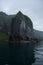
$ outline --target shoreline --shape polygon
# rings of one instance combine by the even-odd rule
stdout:
[[[26,40],[14,41],[2,40],[0,40],[0,42],[4,42],[13,43],[36,43],[37,41],[31,40],[26,41],[28,40]],[[38,42],[39,42],[40,41],[38,41]]]

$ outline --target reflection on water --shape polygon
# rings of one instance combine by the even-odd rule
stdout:
[[[11,43],[4,43],[6,42],[2,43],[1,41],[2,45],[0,45],[0,65],[6,65],[4,64],[15,65],[33,65],[31,64],[35,62],[34,53],[34,47],[33,43],[22,44],[18,43],[19,44]]]

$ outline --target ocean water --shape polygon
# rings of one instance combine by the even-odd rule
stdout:
[[[35,63],[32,65],[43,65],[43,41],[42,41],[37,44],[36,45],[34,49],[35,53],[34,51],[36,60]]]
[[[23,44],[17,43],[18,44],[14,43],[2,42],[0,42],[0,65],[19,65],[17,64],[22,65],[43,65],[43,41],[40,42],[35,44],[31,43],[24,43],[26,44],[22,43]]]

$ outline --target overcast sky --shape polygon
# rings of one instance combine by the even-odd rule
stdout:
[[[35,29],[42,31],[43,31],[43,0],[0,0],[0,11],[6,12],[8,14],[16,14],[19,10],[24,14],[30,17],[33,23],[34,30]]]

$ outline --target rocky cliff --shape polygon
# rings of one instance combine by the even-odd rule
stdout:
[[[16,15],[8,15],[3,12],[0,12],[0,32],[2,32],[6,33],[10,32],[11,29],[10,24],[11,26],[11,22],[12,18]]]
[[[27,38],[28,39],[33,37],[33,24],[30,18],[22,13],[22,12],[19,11],[17,14],[13,15],[8,15],[2,12],[0,12],[0,32],[2,32],[10,34],[14,37],[12,38],[17,37],[21,37],[22,39],[26,39]]]
[[[11,35],[14,37],[21,37],[22,39],[26,39],[26,37],[31,38],[33,37],[33,25],[31,19],[19,11],[13,19],[12,17],[11,29]]]

